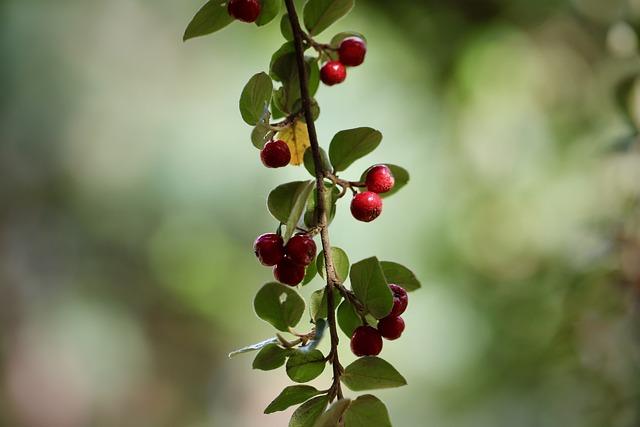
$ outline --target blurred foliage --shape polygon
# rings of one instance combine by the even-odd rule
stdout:
[[[640,287],[640,150],[635,136],[640,108],[636,79],[621,96],[624,113],[615,104],[615,90],[623,79],[640,71],[637,44],[640,3],[636,0],[521,0],[389,1],[369,0],[336,28],[365,33],[370,47],[366,64],[351,74],[341,91],[321,89],[317,96],[323,107],[318,124],[323,143],[339,129],[373,125],[385,133],[379,156],[355,165],[363,167],[384,158],[413,170],[412,180],[375,225],[354,224],[340,207],[334,223],[334,241],[356,259],[370,256],[373,246],[383,259],[407,261],[427,286],[412,300],[402,345],[385,347],[385,356],[407,376],[409,386],[389,394],[380,393],[398,426],[433,425],[451,427],[543,426],[630,427],[640,424],[638,298]],[[261,411],[283,386],[280,374],[247,371],[251,358],[227,360],[229,350],[266,338],[270,328],[253,317],[251,297],[268,278],[252,257],[251,242],[257,234],[273,229],[262,196],[285,178],[262,168],[235,105],[244,83],[253,73],[266,69],[269,54],[281,39],[277,22],[265,27],[259,36],[241,27],[189,45],[181,44],[182,30],[199,2],[116,0],[108,2],[9,0],[1,2],[0,144],[0,425],[48,427],[103,426],[281,426],[290,414],[264,416]],[[286,178],[307,179],[304,168],[289,168]],[[318,278],[304,292],[319,288]]]

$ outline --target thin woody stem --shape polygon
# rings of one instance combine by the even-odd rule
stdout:
[[[337,332],[334,302],[333,298],[334,287],[341,284],[335,271],[328,230],[327,208],[325,195],[326,189],[324,183],[325,172],[323,168],[318,140],[311,108],[312,102],[308,87],[308,77],[305,63],[303,42],[305,35],[300,26],[298,15],[293,0],[285,0],[287,10],[293,34],[303,110],[308,129],[310,143],[315,169],[317,198],[316,203],[318,214],[318,226],[324,255],[327,283],[325,289],[328,313],[327,320],[329,326],[331,343],[331,349],[327,357],[333,368],[333,383],[329,390],[329,400],[331,401],[335,398],[342,399],[343,397],[340,380],[343,370],[339,362],[338,349],[339,338]]]

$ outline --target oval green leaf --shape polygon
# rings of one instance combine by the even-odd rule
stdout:
[[[320,416],[315,423],[313,427],[334,427],[338,426],[339,421],[351,403],[351,399],[340,399],[332,404],[329,409]]]
[[[286,365],[286,371],[288,376],[295,382],[302,383],[310,381],[318,377],[325,370],[326,361],[322,353],[318,350],[313,350],[308,352],[304,351],[295,351],[289,358]]]
[[[347,14],[354,7],[354,0],[309,0],[304,7],[303,14],[304,25],[312,36],[319,34],[335,22]]]
[[[310,315],[313,320],[316,321],[319,319],[323,319],[328,317],[328,312],[327,299],[325,294],[325,290],[324,288],[313,292],[309,300]],[[334,289],[333,293],[334,309],[336,308],[342,299],[342,295]]]
[[[339,280],[343,283],[349,276],[349,271],[350,267],[349,260],[348,256],[344,250],[338,247],[333,246],[331,249],[332,256],[335,270]],[[324,278],[325,276],[325,268],[324,251],[321,251],[316,260],[317,268],[320,275]]]
[[[317,274],[317,269],[316,264],[312,262],[309,266],[308,265],[305,272],[305,276],[302,283],[303,286],[309,283],[314,279]]]
[[[329,151],[329,158],[336,172],[342,171],[349,167],[352,163],[370,153],[376,149],[382,140],[382,134],[377,130],[367,127],[361,127],[338,132],[333,138],[330,144]]]
[[[302,403],[317,395],[322,394],[322,392],[311,386],[305,385],[295,385],[286,387],[267,407],[264,411],[265,414],[268,414],[285,410],[294,405]]]
[[[197,12],[188,25],[183,36],[183,41],[193,38],[213,33],[225,27],[235,20],[229,14],[226,6],[227,0],[210,0]]]
[[[388,412],[386,407],[382,401],[372,395],[362,395],[352,402],[346,410],[343,417],[345,426],[352,427],[392,427]]]
[[[312,427],[316,421],[325,410],[329,402],[328,396],[324,395],[313,398],[302,405],[293,413],[289,423],[289,427]]]
[[[296,326],[300,320],[305,310],[305,303],[301,296],[292,288],[275,282],[271,282],[264,285],[257,293],[254,300],[254,308],[257,315],[262,319],[270,323],[277,329],[281,331],[288,331],[288,328]]]
[[[261,11],[259,16],[255,23],[258,27],[266,25],[270,22],[279,14],[281,7],[282,0],[261,0]]]
[[[271,214],[282,223],[286,225],[286,230],[283,237],[286,242],[293,234],[297,224],[304,210],[309,195],[313,189],[314,185],[314,181],[296,181],[290,183],[284,184],[277,187],[269,194],[267,202],[268,208]]]
[[[353,265],[350,273],[351,287],[358,298],[364,305],[368,312],[372,314],[376,319],[380,319],[386,316],[391,311],[393,304],[393,297],[386,280],[379,262],[375,256],[361,261]]]
[[[259,351],[254,360],[252,365],[253,369],[257,369],[267,371],[276,369],[285,364],[286,358],[291,351],[290,349],[285,349],[276,344],[268,344]]]
[[[347,366],[341,379],[346,386],[353,391],[357,391],[399,387],[407,384],[405,378],[390,364],[381,358],[368,356],[358,359],[348,366]]]
[[[343,332],[347,337],[351,338],[356,328],[362,325],[362,320],[353,306],[348,300],[344,300],[338,308],[337,313],[337,321],[339,326]]]
[[[421,285],[414,273],[404,266],[398,263],[389,261],[381,261],[380,264],[388,284],[396,284],[409,292],[419,289]]]
[[[270,103],[273,90],[273,84],[271,79],[266,73],[262,72],[254,75],[245,86],[242,92],[240,99],[239,106],[242,118],[248,124],[254,126],[264,117]]]

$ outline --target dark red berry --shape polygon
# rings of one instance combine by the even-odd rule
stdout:
[[[288,258],[297,263],[305,266],[309,265],[315,258],[316,254],[316,244],[310,236],[306,234],[297,234],[288,241],[285,250]]]
[[[287,143],[281,140],[277,140],[275,141],[270,141],[266,143],[260,153],[261,162],[268,168],[277,168],[287,166],[291,159],[291,153]]]
[[[394,340],[399,338],[402,334],[405,328],[405,323],[401,317],[387,316],[379,321],[377,329],[383,337],[389,340]]]
[[[379,193],[384,193],[390,191],[393,187],[395,183],[394,177],[389,167],[385,165],[375,165],[368,170],[365,181],[368,191]]]
[[[393,308],[387,317],[397,317],[403,313],[404,313],[407,308],[408,304],[408,295],[405,289],[395,284],[390,284],[389,287],[392,292],[393,296]]]
[[[358,221],[368,222],[372,221],[380,215],[382,210],[382,200],[378,194],[370,191],[359,193],[354,196],[351,203],[351,213]]]
[[[357,66],[363,63],[367,49],[365,41],[358,37],[351,37],[343,39],[339,47],[339,54],[340,62],[346,66]]]
[[[284,257],[285,252],[284,249],[284,245],[282,237],[272,233],[268,233],[260,236],[254,241],[254,251],[261,264],[267,266],[273,266],[280,262]]]
[[[287,285],[291,286],[295,286],[299,284],[304,279],[305,273],[305,266],[298,264],[294,262],[290,259],[285,257],[274,268],[274,277],[280,282]]]
[[[340,83],[344,81],[346,77],[346,68],[341,62],[337,61],[329,61],[321,68],[320,77],[323,83],[330,86]]]
[[[230,15],[237,19],[241,21],[250,23],[255,22],[260,14],[261,8],[259,0],[230,0],[228,4],[228,11]]]
[[[381,352],[383,344],[381,335],[378,330],[370,326],[360,326],[353,333],[350,344],[352,352],[357,356],[376,356]]]

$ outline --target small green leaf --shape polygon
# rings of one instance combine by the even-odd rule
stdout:
[[[286,387],[268,406],[264,411],[265,414],[268,414],[285,410],[294,405],[302,403],[317,395],[322,394],[322,392],[311,386],[305,385],[295,385]]]
[[[300,320],[305,309],[305,303],[301,296],[292,288],[275,282],[271,282],[264,285],[258,292],[254,300],[254,308],[257,315],[262,319],[270,323],[277,329],[281,331],[288,331],[289,327],[296,326]]]
[[[290,77],[292,73],[291,69],[295,68],[295,47],[293,42],[286,42],[272,55],[270,63],[270,74],[273,79],[277,81],[283,81]]]
[[[304,25],[312,36],[319,34],[335,22],[347,14],[354,7],[354,0],[309,0],[306,4],[303,11]]]
[[[370,153],[376,149],[382,140],[382,134],[377,130],[367,127],[361,127],[338,132],[332,139],[329,149],[329,158],[336,172],[342,171],[349,167],[352,163]]]
[[[388,284],[396,284],[409,292],[419,289],[421,285],[413,272],[399,263],[388,261],[381,261],[380,265]]]
[[[292,41],[294,38],[293,33],[289,19],[289,15],[285,13],[282,17],[280,23],[280,30],[283,37],[288,41]]]
[[[394,187],[389,191],[385,193],[380,194],[381,198],[385,198],[396,193],[401,189],[408,184],[410,178],[409,174],[407,170],[399,166],[387,163],[386,165],[391,171],[395,181]],[[365,180],[368,169],[363,172],[361,176],[361,181]]]
[[[313,292],[309,300],[309,304],[310,314],[311,318],[315,321],[319,319],[328,317],[328,312],[327,299],[325,294],[325,290],[324,288]],[[342,298],[342,296],[339,292],[334,289],[333,293],[334,309],[336,309]]]
[[[303,286],[309,283],[314,279],[317,274],[317,267],[313,261],[306,269],[305,276],[302,283]]]
[[[305,211],[304,220],[305,225],[310,228],[316,227],[318,222],[318,213],[316,209],[316,199],[317,191],[314,187],[314,191],[310,194]],[[325,193],[326,206],[330,207],[328,221],[330,225],[336,213],[336,204],[340,190],[332,184],[325,183],[325,187],[327,190]]]
[[[347,337],[351,338],[354,332],[357,327],[362,326],[362,320],[353,306],[348,300],[344,300],[338,308],[337,313],[337,321],[339,326],[343,332]]]
[[[307,202],[309,195],[313,189],[314,181],[297,181],[278,186],[269,194],[267,203],[270,213],[278,220],[286,225],[286,231],[283,237],[286,242],[293,234]]]
[[[313,427],[336,427],[342,416],[350,405],[351,401],[350,399],[340,399],[333,403],[328,410],[321,415],[317,420]]]
[[[354,264],[351,268],[350,277],[352,289],[358,298],[364,305],[368,312],[372,314],[375,318],[380,319],[388,315],[392,308],[393,304],[393,297],[386,280],[379,262],[376,257],[371,257]]]
[[[259,121],[252,131],[251,135],[251,139],[252,143],[257,149],[261,150],[264,146],[268,140],[271,133],[271,128],[270,130],[268,119]]]
[[[308,352],[297,350],[289,358],[286,365],[286,371],[288,376],[294,381],[300,383],[311,381],[320,375],[325,370],[326,361],[322,353],[318,350],[313,350]]]
[[[311,148],[309,148],[305,151],[303,159],[304,165],[306,169],[311,175],[311,176],[315,177],[315,165]],[[332,168],[327,155],[326,151],[319,146],[322,167],[324,171],[332,172]]]
[[[245,353],[259,350],[270,344],[274,343],[278,343],[278,339],[275,337],[273,337],[258,343],[247,346],[229,353],[228,357],[231,358],[237,355]]]
[[[193,38],[213,33],[229,25],[235,19],[229,15],[226,5],[227,0],[210,0],[199,10],[188,25],[183,36],[183,41]]]
[[[345,368],[344,374],[341,378],[344,384],[353,391],[358,391],[376,389],[399,387],[407,384],[404,377],[390,364],[381,358],[368,356],[366,357],[361,357]]]
[[[338,48],[341,43],[344,39],[352,37],[356,37],[362,39],[365,43],[365,45],[367,41],[365,36],[360,33],[353,31],[349,31],[345,32],[342,32],[335,35],[331,40],[330,45],[334,48]]]
[[[267,110],[270,102],[273,90],[273,84],[271,79],[266,73],[262,72],[253,76],[245,86],[242,92],[239,104],[240,111],[243,119],[247,124],[255,126],[261,119],[264,115],[265,110]]]
[[[289,423],[289,427],[312,427],[316,421],[324,411],[329,402],[328,396],[324,395],[313,398],[306,402],[297,409],[293,413]]]
[[[252,368],[266,371],[276,369],[285,364],[286,358],[291,351],[290,349],[285,349],[276,344],[269,344],[260,350],[253,361]]]
[[[379,399],[372,395],[363,395],[353,401],[344,414],[344,425],[350,427],[392,427],[387,409],[384,404]]]
[[[349,267],[350,269],[349,259],[345,251],[338,247],[333,246],[331,250],[334,266],[336,274],[342,283],[349,277]],[[317,265],[317,269],[320,275],[324,278],[325,276],[325,268],[324,251],[321,251],[316,260]]]
[[[262,0],[261,11],[259,16],[255,23],[258,27],[263,26],[267,24],[273,20],[279,13],[281,8],[282,0]]]

